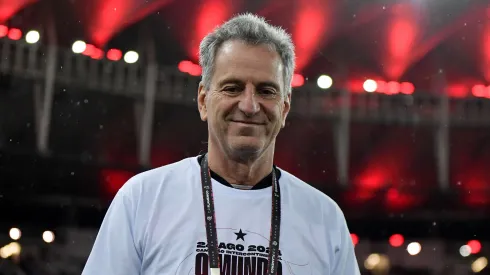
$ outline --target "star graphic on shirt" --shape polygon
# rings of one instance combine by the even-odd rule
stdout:
[[[241,229],[240,229],[238,233],[234,233],[236,236],[237,234],[237,239],[235,240],[239,240],[240,239],[244,241],[244,236],[248,234],[244,233],[243,233]]]

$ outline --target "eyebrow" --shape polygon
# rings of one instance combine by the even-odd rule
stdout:
[[[244,81],[241,80],[236,78],[227,78],[218,82],[218,87],[222,87],[223,85],[230,84],[244,85]],[[266,87],[271,87],[277,90],[278,91],[280,91],[280,88],[278,84],[274,82],[270,81],[261,81],[263,82],[259,82],[256,86],[259,88]]]
[[[218,82],[218,87],[221,87],[227,84],[234,84],[243,85],[244,83],[244,82],[236,78],[227,78],[225,79],[224,79]]]

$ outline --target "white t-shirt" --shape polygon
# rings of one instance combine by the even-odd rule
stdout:
[[[209,269],[200,172],[198,157],[193,157],[139,174],[131,179],[119,190],[107,212],[82,275],[171,275],[210,274]],[[281,224],[279,270],[277,274],[322,275],[356,275],[360,274],[352,243],[343,213],[332,199],[280,168],[279,184],[281,189]],[[219,182],[213,177],[212,182],[222,271],[222,275],[262,275],[266,273],[271,216],[271,187],[248,190],[236,189]]]

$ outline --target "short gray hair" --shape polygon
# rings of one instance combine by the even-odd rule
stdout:
[[[245,13],[234,17],[217,28],[203,39],[200,44],[199,55],[199,59],[202,70],[202,80],[205,88],[210,89],[211,79],[214,71],[215,57],[217,52],[224,42],[231,40],[238,40],[243,41],[252,45],[260,45],[262,44],[270,46],[278,53],[282,61],[284,69],[284,74],[283,76],[286,95],[291,92],[291,83],[295,66],[295,58],[294,45],[290,35],[282,28],[270,25],[264,18],[249,13]]]

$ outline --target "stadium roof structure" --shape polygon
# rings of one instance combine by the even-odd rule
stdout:
[[[453,84],[472,84],[490,82],[490,70],[488,65],[490,61],[490,4],[484,0],[438,1],[403,0],[392,1],[276,0],[261,1],[225,0],[145,0],[14,0],[0,2],[0,22],[23,30],[40,29],[45,43],[53,40],[69,49],[75,40],[82,40],[104,50],[115,48],[125,50],[132,49],[144,52],[147,44],[154,44],[159,63],[175,66],[182,60],[197,62],[197,51],[200,39],[217,25],[238,13],[251,12],[264,16],[272,23],[282,26],[291,33],[297,48],[297,72],[312,79],[323,73],[335,76],[348,70],[349,78],[376,78],[395,81],[408,80],[420,89],[432,89],[432,76],[442,69]],[[53,38],[47,40],[47,30],[50,25],[55,31]]]

